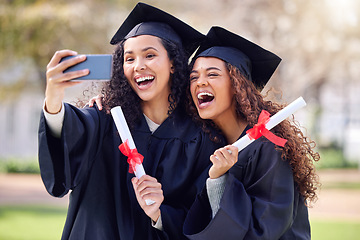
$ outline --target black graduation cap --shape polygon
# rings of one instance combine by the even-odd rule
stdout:
[[[198,57],[216,57],[237,67],[243,75],[254,83],[256,87],[263,88],[273,74],[282,59],[273,53],[266,50],[252,42],[221,27],[212,27],[206,35],[206,40],[201,44],[194,57],[193,61]]]
[[[188,57],[193,53],[200,43],[200,42],[204,40],[205,36],[190,26],[173,16],[155,7],[139,2],[125,20],[113,37],[110,43],[114,45],[125,39],[141,35],[152,35],[182,45]]]

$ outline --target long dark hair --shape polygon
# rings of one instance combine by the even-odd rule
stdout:
[[[301,130],[298,123],[294,119],[290,120],[285,120],[271,130],[278,136],[288,140],[284,147],[276,147],[282,154],[282,158],[287,160],[292,168],[294,180],[297,184],[299,192],[304,198],[304,200],[315,201],[317,198],[316,190],[320,185],[315,169],[314,162],[319,161],[320,157],[319,153],[313,150],[316,145],[316,143],[304,135]],[[230,64],[226,63],[227,70],[229,71],[230,79],[235,93],[234,97],[236,104],[236,111],[237,117],[246,120],[249,126],[252,127],[257,123],[259,116],[262,110],[267,110],[272,116],[286,106],[270,101],[266,101],[254,84],[243,76],[237,68]],[[203,130],[209,132],[209,128],[216,126],[212,120],[201,119],[190,95],[190,90],[187,97],[189,102],[188,109],[194,120],[201,123]]]
[[[124,43],[126,40],[118,44],[113,54],[113,72],[111,80],[105,87],[102,92],[104,97],[103,101],[105,109],[109,112],[110,109],[116,106],[121,106],[130,128],[139,120],[142,114],[141,104],[141,100],[130,85],[124,74],[123,66],[124,60]],[[168,116],[178,107],[184,108],[186,91],[189,83],[189,71],[185,54],[182,47],[172,42],[159,38],[167,52],[170,61],[172,61],[174,69],[174,73],[170,77],[170,94],[168,98],[170,105],[168,111]]]

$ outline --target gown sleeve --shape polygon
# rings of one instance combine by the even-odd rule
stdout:
[[[100,135],[99,113],[95,108],[79,109],[68,104],[64,104],[65,108],[65,113],[61,138],[57,138],[53,136],[47,124],[43,113],[41,114],[38,137],[39,147],[39,163],[42,179],[47,190],[52,196],[61,197],[67,194],[69,190],[75,187],[81,180],[83,176],[87,171],[96,155],[97,150],[100,145]]]
[[[188,214],[184,227],[184,233],[191,239],[229,239],[279,239],[287,230],[291,226],[293,217],[294,195],[294,182],[291,168],[287,161],[281,160],[281,152],[276,151],[274,145],[269,142],[263,142],[259,139],[239,153],[239,157],[238,161],[229,171],[229,176],[227,180],[224,193],[220,203],[220,209],[213,219],[211,217],[211,209],[206,191],[206,189],[200,193]]]

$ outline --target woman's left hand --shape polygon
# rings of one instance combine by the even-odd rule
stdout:
[[[94,105],[94,103],[96,103],[98,107],[99,110],[101,111],[103,108],[102,104],[103,100],[103,95],[100,95],[99,93],[99,95],[92,97],[87,104],[89,107],[93,107]]]
[[[152,177],[148,175],[145,175],[138,179],[136,177],[132,178],[132,182],[135,193],[139,204],[146,214],[156,223],[160,215],[160,206],[164,199],[162,188],[161,184],[157,180],[157,179]],[[147,205],[145,201],[147,199],[155,201],[155,203],[151,205]]]
[[[213,164],[210,169],[209,172],[209,177],[212,179],[218,178],[224,174],[237,162],[238,158],[238,148],[234,146],[230,145],[228,145],[215,151],[213,155],[210,156],[210,160]]]

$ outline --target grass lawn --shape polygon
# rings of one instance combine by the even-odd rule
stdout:
[[[66,209],[64,208],[43,206],[0,206],[0,239],[13,240],[55,240],[60,238],[66,215]],[[313,240],[327,240],[350,239],[360,239],[360,221],[342,221],[334,219],[328,219],[324,220],[316,219],[311,219],[312,237]]]
[[[312,240],[332,240],[347,239],[351,240],[360,239],[360,221],[353,221],[332,219],[322,220],[317,219],[315,220],[311,220]]]
[[[9,240],[53,240],[60,239],[66,216],[66,208],[42,206],[0,206],[0,239]]]

